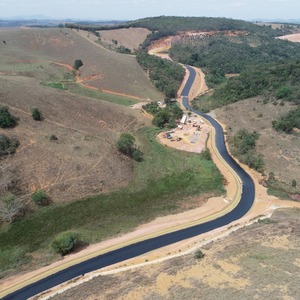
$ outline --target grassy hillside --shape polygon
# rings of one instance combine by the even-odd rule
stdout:
[[[29,201],[31,193],[36,189],[45,189],[54,203],[63,202],[117,188],[126,185],[132,176],[133,164],[118,153],[114,145],[121,131],[135,131],[145,122],[137,111],[125,107],[86,97],[75,95],[69,92],[42,86],[35,79],[17,76],[1,76],[0,84],[1,96],[0,104],[9,107],[10,112],[19,119],[17,127],[7,130],[1,128],[1,133],[14,137],[20,141],[20,145],[16,154],[8,157],[1,162],[0,177],[1,175],[0,194],[10,191],[20,196],[28,195]],[[44,117],[44,121],[37,122],[32,119],[31,112],[32,107],[37,107]],[[55,135],[58,140],[50,141],[50,135]]]
[[[80,79],[83,83],[102,90],[109,90],[142,98],[162,98],[161,93],[157,92],[148,79],[146,75],[138,64],[133,56],[124,55],[106,50],[98,46],[87,40],[74,31],[67,29],[21,29],[5,30],[1,31],[1,37],[6,43],[1,43],[0,50],[0,71],[9,74],[15,74],[34,77],[44,82],[53,82],[73,79],[69,69],[56,63],[65,64],[71,66],[76,59],[81,59],[84,65],[80,69]]]
[[[137,133],[137,137],[144,154],[144,161],[137,164],[134,170],[134,176],[129,186],[116,192],[96,196],[79,200],[68,204],[56,205],[40,209],[22,220],[15,222],[8,229],[0,231],[0,257],[2,272],[21,266],[32,259],[31,252],[35,259],[32,263],[37,265],[54,258],[49,246],[54,236],[60,232],[68,230],[76,230],[85,243],[96,242],[114,235],[126,232],[133,229],[138,225],[161,215],[178,212],[187,201],[193,206],[198,205],[193,197],[200,194],[215,195],[223,192],[222,183],[223,179],[213,162],[199,155],[181,152],[167,148],[159,144],[155,139],[156,132],[152,129],[144,128]],[[13,255],[14,260],[10,260]]]

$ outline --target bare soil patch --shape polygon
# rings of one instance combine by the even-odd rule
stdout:
[[[172,147],[181,150],[192,152],[201,153],[205,149],[208,136],[211,131],[209,125],[205,124],[203,120],[195,115],[194,115],[190,117],[189,116],[187,124],[181,124],[182,128],[176,128],[169,133],[172,138],[167,138],[168,132],[163,132],[157,135],[159,142],[169,147]]]
[[[296,33],[294,34],[287,35],[283,36],[277,38],[279,39],[286,40],[293,42],[300,42],[300,33]]]

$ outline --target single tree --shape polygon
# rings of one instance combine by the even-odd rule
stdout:
[[[42,121],[42,115],[38,109],[39,108],[34,107],[34,109],[33,107],[31,111],[32,113],[32,118],[36,121]]]
[[[63,256],[71,252],[78,243],[78,237],[76,233],[72,232],[63,232],[56,236],[56,237],[52,242],[51,246],[53,250],[57,253],[61,254]]]
[[[131,134],[127,133],[122,133],[119,139],[116,144],[118,150],[122,152],[122,153],[126,155],[131,156],[134,150],[134,147],[133,147],[135,139]]]
[[[83,67],[83,63],[81,59],[76,59],[73,64],[73,68],[76,70],[78,70],[82,65]]]
[[[0,107],[0,127],[3,128],[13,127],[15,126],[17,122],[16,123],[16,118],[10,114],[7,107],[1,106]]]

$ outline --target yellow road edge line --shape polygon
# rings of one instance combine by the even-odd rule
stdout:
[[[36,282],[47,277],[65,269],[80,263],[98,256],[109,252],[115,250],[146,240],[179,230],[184,229],[210,221],[222,216],[223,216],[233,210],[238,204],[241,198],[241,184],[242,182],[240,178],[237,174],[222,157],[216,147],[216,144],[212,141],[215,141],[215,130],[211,123],[206,119],[205,119],[212,127],[212,135],[210,138],[210,143],[214,152],[216,156],[225,166],[235,179],[237,188],[236,192],[230,204],[223,209],[219,212],[210,215],[200,219],[192,221],[188,223],[177,225],[174,227],[157,232],[135,238],[131,240],[115,245],[110,246],[104,249],[99,250],[81,257],[73,259],[65,263],[40,273],[13,286],[8,287],[0,293],[0,297],[6,296],[26,286]]]

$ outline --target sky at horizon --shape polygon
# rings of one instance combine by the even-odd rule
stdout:
[[[191,16],[222,17],[247,20],[262,19],[300,19],[300,0],[251,0],[205,0],[122,0],[57,0],[0,0],[0,18],[7,18],[24,16],[43,16],[58,19],[65,19],[70,18],[77,19],[100,20],[132,20],[147,17],[159,16],[163,15],[170,16]]]

